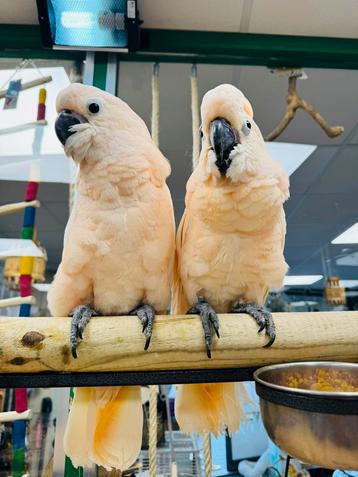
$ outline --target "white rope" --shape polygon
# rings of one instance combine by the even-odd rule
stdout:
[[[149,477],[157,477],[157,386],[152,384],[149,388]],[[157,63],[153,64],[152,80],[152,105],[151,128],[152,138],[157,147],[159,144],[159,64]]]
[[[19,72],[26,68],[29,64],[38,72],[40,76],[44,79],[45,77],[33,60],[29,59],[22,59],[18,64],[13,72],[14,73],[11,73],[9,78],[5,80],[5,82],[0,86],[0,90],[2,90],[6,85],[10,83],[10,82],[16,75]]]
[[[157,386],[152,384],[149,388],[149,477],[157,477]]]
[[[211,477],[212,473],[211,451],[211,441],[210,434],[211,433],[207,432],[203,434],[204,462],[204,477]]]
[[[0,90],[1,90],[8,84],[9,84],[11,80],[15,77],[17,73],[27,66],[27,65],[29,62],[30,61],[26,59],[20,61],[13,72],[12,74],[11,72],[9,79],[8,77],[2,85],[1,83]]]
[[[28,61],[33,68],[37,71],[42,78],[45,78],[44,74],[41,71],[37,66],[33,60],[31,59],[28,60]]]
[[[171,464],[171,477],[177,477],[178,474],[177,467],[175,451],[173,435],[173,431],[170,411],[169,394],[169,389],[170,389],[168,385],[164,386],[165,391],[164,393],[165,399],[166,411],[168,426],[169,437]]]
[[[192,123],[193,146],[192,155],[192,166],[194,170],[198,163],[200,152],[200,135],[199,131],[200,127],[200,120],[199,99],[198,88],[197,69],[196,65],[193,64],[191,68],[191,101]]]
[[[153,66],[152,81],[152,107],[151,128],[152,138],[155,144],[159,147],[159,64],[155,63]]]

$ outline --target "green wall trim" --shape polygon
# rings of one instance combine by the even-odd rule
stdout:
[[[315,37],[280,35],[252,34],[219,32],[148,29],[142,29],[143,37],[142,48],[139,52],[125,54],[118,53],[120,61],[193,63],[214,64],[260,65],[270,67],[284,66],[347,69],[358,69],[358,39]],[[23,57],[57,59],[84,59],[84,52],[74,51],[52,50],[42,48],[40,30],[38,25],[0,25],[0,57]]]
[[[11,58],[51,59],[58,60],[83,60],[86,53],[79,51],[55,50],[44,48],[43,49],[40,31],[40,27],[37,25],[18,25],[0,24],[0,57]]]
[[[66,455],[65,460],[65,464],[64,477],[83,477],[84,474],[83,469],[82,467],[76,468],[73,465],[70,459]]]
[[[93,85],[105,91],[106,84],[107,68],[108,57],[108,53],[104,52],[95,52],[94,64]]]

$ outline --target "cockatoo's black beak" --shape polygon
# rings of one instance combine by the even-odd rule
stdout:
[[[63,145],[64,145],[68,137],[76,132],[70,130],[71,126],[87,122],[86,118],[81,115],[74,112],[66,109],[66,110],[61,111],[57,118],[55,122],[55,131],[58,138]]]
[[[232,127],[228,121],[223,118],[218,118],[210,123],[210,139],[211,145],[216,155],[217,159],[215,163],[223,177],[226,173],[232,161],[229,156],[234,147],[240,142],[238,133],[235,128]]]

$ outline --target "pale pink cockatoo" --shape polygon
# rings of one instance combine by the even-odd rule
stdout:
[[[232,85],[223,84],[206,93],[201,104],[202,128],[202,146],[199,161],[187,184],[186,207],[177,235],[177,261],[173,309],[174,313],[198,313],[203,324],[207,353],[210,358],[212,341],[211,328],[219,336],[219,323],[216,313],[247,313],[253,317],[259,327],[268,337],[267,347],[273,344],[275,337],[275,327],[271,315],[262,308],[270,288],[281,287],[287,268],[283,253],[286,227],[283,204],[289,195],[288,178],[279,165],[271,159],[258,126],[254,123],[252,107],[242,92]],[[176,416],[182,430],[188,432],[200,432],[209,431],[217,433],[227,427],[231,433],[239,426],[241,412],[236,383],[212,384],[183,385],[179,387],[176,402]]]
[[[67,153],[79,166],[77,185],[77,199],[66,228],[62,260],[48,295],[49,308],[53,316],[72,316],[70,342],[74,357],[85,327],[93,315],[137,315],[141,322],[146,340],[145,349],[149,347],[155,313],[165,313],[170,303],[175,241],[175,227],[172,203],[166,180],[170,172],[170,165],[154,144],[144,122],[124,101],[94,87],[72,84],[61,92],[57,99],[58,117],[55,126],[56,132]],[[140,386],[131,387],[76,388],[65,435],[65,451],[76,467],[95,463],[106,468],[127,469],[139,455],[142,438],[142,410]],[[132,346],[130,342],[117,346]],[[121,327],[121,317],[117,324]]]

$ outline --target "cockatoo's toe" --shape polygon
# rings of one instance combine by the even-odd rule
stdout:
[[[211,329],[212,327],[215,333],[218,338],[220,337],[219,330],[219,323],[217,315],[215,311],[209,303],[202,297],[198,297],[198,302],[192,307],[188,310],[187,314],[199,314],[201,319],[203,328],[207,354],[208,358],[211,358],[211,354],[212,338]]]
[[[77,351],[78,341],[83,339],[83,332],[92,317],[98,315],[96,311],[89,305],[80,305],[75,308],[71,311],[69,316],[72,316],[71,325],[70,340],[72,356],[77,359]]]
[[[152,305],[144,304],[139,306],[130,312],[133,316],[134,314],[138,316],[142,325],[142,331],[145,335],[146,339],[144,350],[148,349],[150,344],[152,335],[154,322],[155,318],[155,311]]]
[[[269,338],[269,341],[263,346],[266,348],[270,347],[274,342],[276,338],[276,330],[272,315],[268,312],[265,312],[265,330],[266,334]]]
[[[269,338],[269,341],[263,347],[270,347],[274,343],[276,336],[276,331],[274,322],[271,313],[265,311],[263,307],[259,306],[254,303],[236,303],[231,311],[234,313],[244,313],[248,314],[254,318],[259,327],[258,333],[264,330],[266,334]]]

